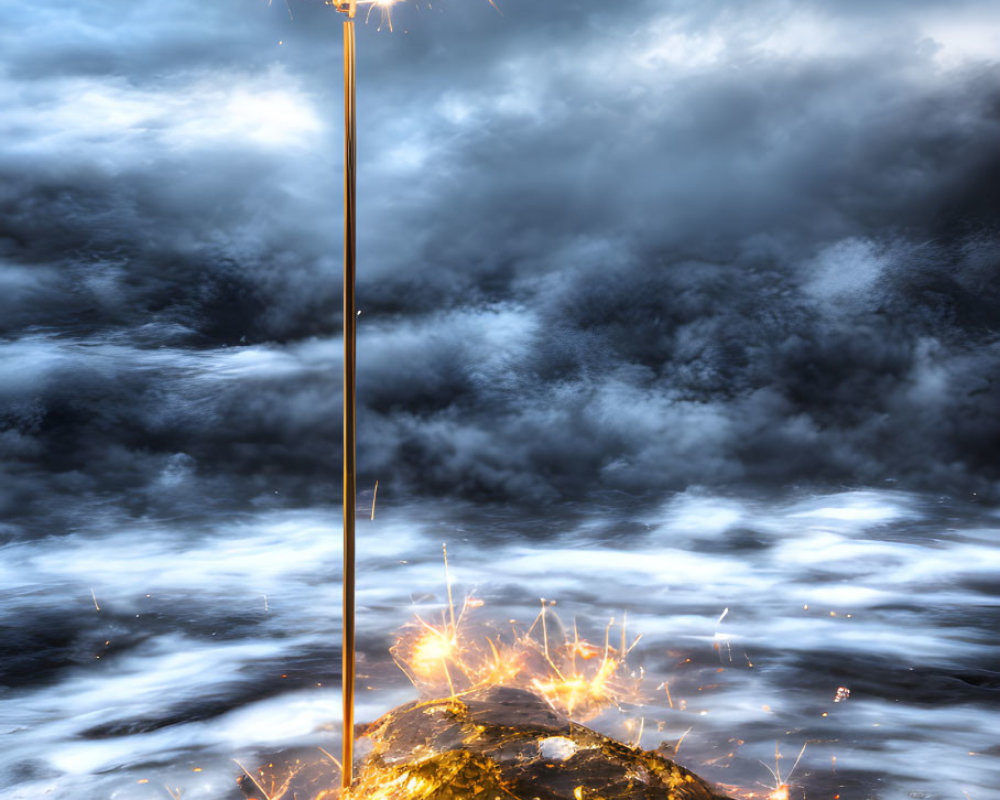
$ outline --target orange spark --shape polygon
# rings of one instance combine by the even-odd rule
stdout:
[[[513,686],[535,692],[555,708],[580,720],[590,719],[606,708],[637,697],[640,678],[627,671],[625,660],[628,650],[612,645],[608,634],[603,648],[582,640],[575,626],[572,639],[566,638],[561,624],[551,624],[545,618],[552,614],[552,622],[558,623],[548,601],[526,634],[514,628],[512,637],[505,638],[484,626],[474,627],[469,621],[467,611],[482,605],[481,601],[469,598],[456,618],[452,602],[437,625],[418,618],[404,628],[390,651],[397,664],[423,693],[431,694],[447,685],[454,695],[498,685]]]

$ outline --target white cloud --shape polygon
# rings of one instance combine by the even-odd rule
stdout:
[[[183,150],[231,143],[234,148],[253,146],[269,148],[301,147],[311,144],[323,126],[309,96],[295,80],[276,70],[263,77],[240,73],[220,74],[192,79],[181,83],[141,87],[115,76],[90,76],[63,78],[26,86],[5,80],[0,83],[0,96],[7,111],[0,120],[0,151],[12,155],[37,155],[52,152],[86,152],[89,158],[103,164],[119,164],[130,148],[148,153],[153,147]]]
[[[1000,55],[1000,12],[995,7],[988,13],[982,9],[954,11],[926,17],[920,27],[925,36],[936,44],[935,59],[942,68],[958,68],[975,61],[996,63]]]
[[[818,299],[860,297],[871,291],[879,277],[883,274],[888,262],[887,255],[878,252],[874,244],[868,240],[852,238],[838,242],[822,251],[811,264],[811,278],[804,288]]]
[[[643,36],[644,42],[633,54],[632,59],[647,68],[658,68],[664,66],[683,69],[700,69],[714,65],[723,58],[727,44],[726,39],[722,32],[715,30],[703,32],[688,32],[681,30],[677,23],[669,19],[661,19],[652,24]]]

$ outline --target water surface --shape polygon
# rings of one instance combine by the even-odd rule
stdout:
[[[531,521],[499,510],[488,515],[445,502],[380,502],[375,521],[358,521],[358,720],[369,719],[416,695],[387,654],[395,631],[417,612],[432,617],[445,607],[441,543],[447,541],[455,594],[475,593],[485,604],[475,612],[482,622],[532,621],[542,596],[556,600],[560,618],[597,640],[612,616],[642,638],[629,660],[645,673],[646,704],[607,712],[591,724],[611,734],[636,740],[641,720],[643,747],[680,744],[677,759],[709,779],[758,794],[775,781],[766,767],[787,769],[808,742],[792,780],[792,797],[955,800],[996,798],[1000,781],[1000,518],[995,510],[945,498],[888,491],[853,491],[779,498],[725,497],[690,491],[653,508],[597,507]],[[154,523],[118,522],[103,516],[72,531],[6,543],[0,561],[4,637],[0,781],[5,797],[166,798],[169,789],[189,800],[236,797],[237,760],[251,768],[268,753],[295,746],[339,748],[339,514],[334,507]],[[838,688],[849,689],[850,698],[835,703]]]

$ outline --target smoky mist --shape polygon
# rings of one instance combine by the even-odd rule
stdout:
[[[595,501],[646,502],[695,486],[762,491],[871,486],[995,498],[1000,413],[996,324],[1000,153],[996,63],[935,27],[939,4],[912,4],[891,12],[906,23],[881,28],[886,9],[759,3],[754,15],[710,5],[623,9],[611,22],[600,3],[579,3],[572,14],[514,2],[500,16],[484,2],[483,9],[452,5],[433,13],[451,42],[440,46],[435,29],[404,16],[402,36],[363,27],[359,274],[359,483],[395,497],[437,497],[538,509]],[[148,5],[131,15],[86,6],[73,13],[46,12],[45,48],[33,26],[5,50],[0,90],[8,107],[0,156],[0,416],[3,477],[0,504],[12,535],[62,528],[109,507],[140,517],[336,502],[339,449],[339,247],[334,55],[307,44],[333,30],[321,10],[305,4],[248,10]],[[804,46],[781,36],[819,19],[825,26]],[[541,58],[538,37],[558,34]],[[163,25],[154,45],[142,29]]]

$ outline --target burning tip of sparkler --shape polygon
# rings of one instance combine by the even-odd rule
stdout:
[[[403,0],[324,0],[325,4],[331,6],[338,12],[347,14],[349,19],[354,19],[358,7],[367,6],[368,10],[365,16],[366,25],[370,20],[372,12],[377,7],[380,12],[380,18],[378,30],[382,29],[383,25],[388,26],[390,33],[393,29],[392,22],[392,8]]]
[[[404,0],[324,0],[325,4],[331,6],[338,12],[347,14],[349,19],[354,19],[357,9],[362,6],[368,6],[365,16],[365,24],[369,22],[374,9],[378,8],[380,15],[377,30],[381,31],[384,26],[393,32],[393,24],[392,11],[395,6],[401,4]],[[502,12],[494,0],[487,0],[492,7],[502,16]]]

